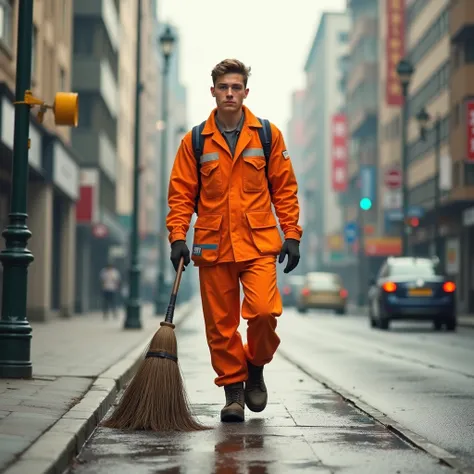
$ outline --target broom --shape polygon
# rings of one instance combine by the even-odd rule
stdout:
[[[195,420],[191,414],[190,408],[178,363],[177,350],[177,342],[174,330],[173,318],[178,291],[184,266],[184,259],[181,258],[174,283],[170,300],[164,321],[160,323],[160,327],[149,344],[145,357],[137,371],[135,376],[126,389],[120,402],[111,417],[101,425],[106,427],[125,430],[178,431],[195,431],[209,429]]]

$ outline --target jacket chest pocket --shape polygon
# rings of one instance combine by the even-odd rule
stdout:
[[[223,193],[223,183],[222,172],[219,160],[219,153],[213,152],[215,153],[207,153],[202,155],[200,164],[201,182],[201,188],[206,197],[211,198],[220,197]]]
[[[244,192],[253,193],[258,193],[264,191],[267,187],[266,164],[265,155],[264,157],[263,149],[257,148],[253,148],[244,150],[242,155],[243,163],[243,188]]]

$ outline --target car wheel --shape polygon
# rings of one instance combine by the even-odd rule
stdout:
[[[390,326],[390,320],[387,318],[382,317],[379,319],[378,326],[381,330],[388,330]]]
[[[298,313],[303,314],[307,312],[307,309],[303,307],[298,307],[297,309]]]
[[[346,309],[344,308],[340,309],[339,309],[335,311],[337,315],[345,315],[346,313]]]
[[[456,318],[450,318],[445,321],[446,326],[446,330],[449,331],[456,331],[457,326],[457,322]]]
[[[433,326],[435,331],[439,331],[441,330],[443,326],[443,322],[442,321],[437,319],[433,321]]]
[[[376,328],[377,326],[377,322],[374,318],[373,313],[372,304],[369,304],[368,309],[368,313],[370,325],[371,328]]]

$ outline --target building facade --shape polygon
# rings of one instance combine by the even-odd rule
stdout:
[[[306,140],[305,145],[305,164],[301,186],[305,211],[305,232],[306,236],[305,249],[307,258],[305,271],[312,271],[330,267],[338,260],[338,255],[327,243],[330,236],[340,231],[342,220],[341,210],[339,204],[338,194],[333,185],[332,176],[332,124],[333,116],[342,104],[344,97],[340,79],[342,74],[341,62],[347,53],[350,19],[345,12],[327,12],[322,15],[305,67],[306,81],[304,116]]]
[[[349,50],[346,64],[347,68],[344,82],[345,90],[345,111],[348,129],[348,175],[346,190],[341,196],[341,203],[344,208],[344,222],[342,232],[346,257],[344,261],[346,282],[350,297],[361,301],[366,293],[368,276],[379,263],[383,253],[374,237],[376,232],[378,202],[377,197],[378,137],[378,98],[380,87],[378,64],[379,40],[378,35],[379,15],[378,0],[347,0],[348,14],[351,20],[351,28],[349,36]],[[357,235],[356,239],[348,239],[346,229],[352,229],[352,235]],[[367,205],[362,208],[363,198]]]
[[[304,131],[305,125],[304,120],[305,90],[297,90],[291,95],[290,115],[290,119],[287,125],[287,129],[285,135],[288,149],[291,154],[291,160],[298,182],[299,182],[302,177],[305,158],[304,153],[304,148],[305,142]]]
[[[404,45],[397,57],[406,57],[414,67],[414,72],[409,85],[407,102],[408,114],[407,137],[407,178],[409,215],[420,218],[421,226],[415,230],[410,240],[411,251],[418,255],[431,255],[435,253],[435,247],[433,239],[433,226],[435,210],[435,197],[438,190],[443,203],[449,193],[451,183],[446,183],[446,166],[442,166],[442,174],[437,166],[450,161],[449,132],[450,93],[449,82],[450,68],[449,11],[449,1],[441,0],[432,0],[428,2],[411,1],[405,4]],[[379,228],[388,235],[401,235],[403,229],[402,216],[400,210],[402,202],[401,189],[391,190],[387,187],[385,175],[392,170],[400,169],[402,120],[401,116],[403,99],[400,88],[397,94],[391,94],[386,88],[380,96],[379,107],[380,119],[380,181],[379,192],[382,205],[379,215]],[[381,41],[388,42],[390,33],[386,30],[392,13],[385,6],[385,10],[380,10],[385,21],[380,25]],[[431,117],[426,135],[422,134],[417,116],[424,109]],[[385,83],[389,82],[387,78],[388,70],[387,63],[391,58],[381,57],[381,74]],[[440,122],[440,141],[437,147],[434,123],[437,117]],[[441,251],[440,259],[444,259],[444,243],[437,248]],[[441,242],[445,238],[440,236]]]
[[[29,268],[28,283],[27,317],[34,321],[45,321],[57,315],[68,317],[74,312],[74,300],[76,237],[75,233],[76,217],[76,202],[79,196],[79,172],[78,158],[70,145],[70,129],[55,126],[53,113],[47,113],[41,125],[36,118],[37,109],[32,113],[29,130],[31,143],[29,154],[28,213],[28,226],[32,234],[28,246],[36,258]],[[58,2],[50,0],[39,0],[34,2],[34,28],[32,42],[32,93],[52,105],[57,91],[69,92],[71,88],[71,65],[73,1],[69,0]],[[9,209],[14,129],[14,94],[15,86],[17,21],[19,2],[3,0],[0,4],[1,27],[0,32],[0,224],[2,229],[6,226]],[[4,240],[0,239],[0,248],[4,247]]]
[[[157,218],[158,201],[157,203],[158,187],[156,165],[158,160],[157,149],[157,123],[160,117],[161,96],[159,94],[161,87],[162,77],[158,73],[160,57],[159,31],[156,27],[158,20],[156,15],[155,2],[151,0],[143,0],[142,37],[142,78],[143,88],[141,98],[141,120],[140,131],[141,135],[140,154],[142,170],[141,178],[140,231],[142,238],[156,233],[158,223]]]
[[[456,222],[457,235],[445,236],[445,256],[446,266],[458,280],[458,303],[462,311],[474,314],[474,142],[473,113],[474,105],[474,5],[468,0],[450,0],[449,7],[450,72],[449,84],[450,88],[449,106],[450,114],[449,126],[450,132],[449,138],[451,165],[451,179],[446,178],[447,184],[452,184],[445,199],[445,211],[442,217],[454,214]],[[446,220],[443,224],[448,232],[449,221]]]
[[[291,98],[290,119],[287,124],[285,135],[287,148],[290,154],[293,167],[299,187],[300,217],[300,225],[306,230],[306,205],[308,204],[304,198],[304,186],[303,188],[305,163],[306,159],[305,152],[305,123],[304,119],[305,109],[305,89],[293,91]],[[306,237],[301,243],[303,250],[303,254],[307,256],[306,247]],[[301,264],[297,267],[296,272],[302,274],[304,273],[304,265]],[[279,277],[284,279],[284,275],[281,267],[278,267]]]
[[[78,127],[72,131],[72,144],[81,159],[81,193],[78,210],[76,276],[76,310],[82,312],[100,308],[101,302],[100,271],[107,262],[112,261],[122,268],[125,264],[123,255],[119,258],[115,257],[114,252],[117,248],[126,248],[128,236],[126,230],[119,222],[116,212],[116,198],[118,163],[117,157],[118,129],[118,119],[120,110],[119,79],[120,23],[120,2],[116,0],[99,0],[95,2],[86,2],[74,0],[73,87],[80,95],[80,118]]]
[[[131,229],[131,218],[133,207],[133,186],[135,123],[136,75],[136,68],[137,8],[129,8],[131,2],[125,1],[121,2],[120,15],[120,22],[121,26],[120,35],[119,74],[118,80],[119,108],[119,114],[117,122],[117,175],[116,198],[116,207],[120,222],[127,229]]]

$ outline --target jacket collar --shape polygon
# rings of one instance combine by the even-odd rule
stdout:
[[[242,127],[242,131],[248,127],[257,128],[261,128],[262,126],[257,118],[246,106],[242,106],[243,111],[245,115],[244,122]],[[215,115],[217,111],[217,108],[214,108],[208,118],[203,129],[202,134],[205,135],[210,135],[220,131],[219,130],[217,124],[216,125]]]

